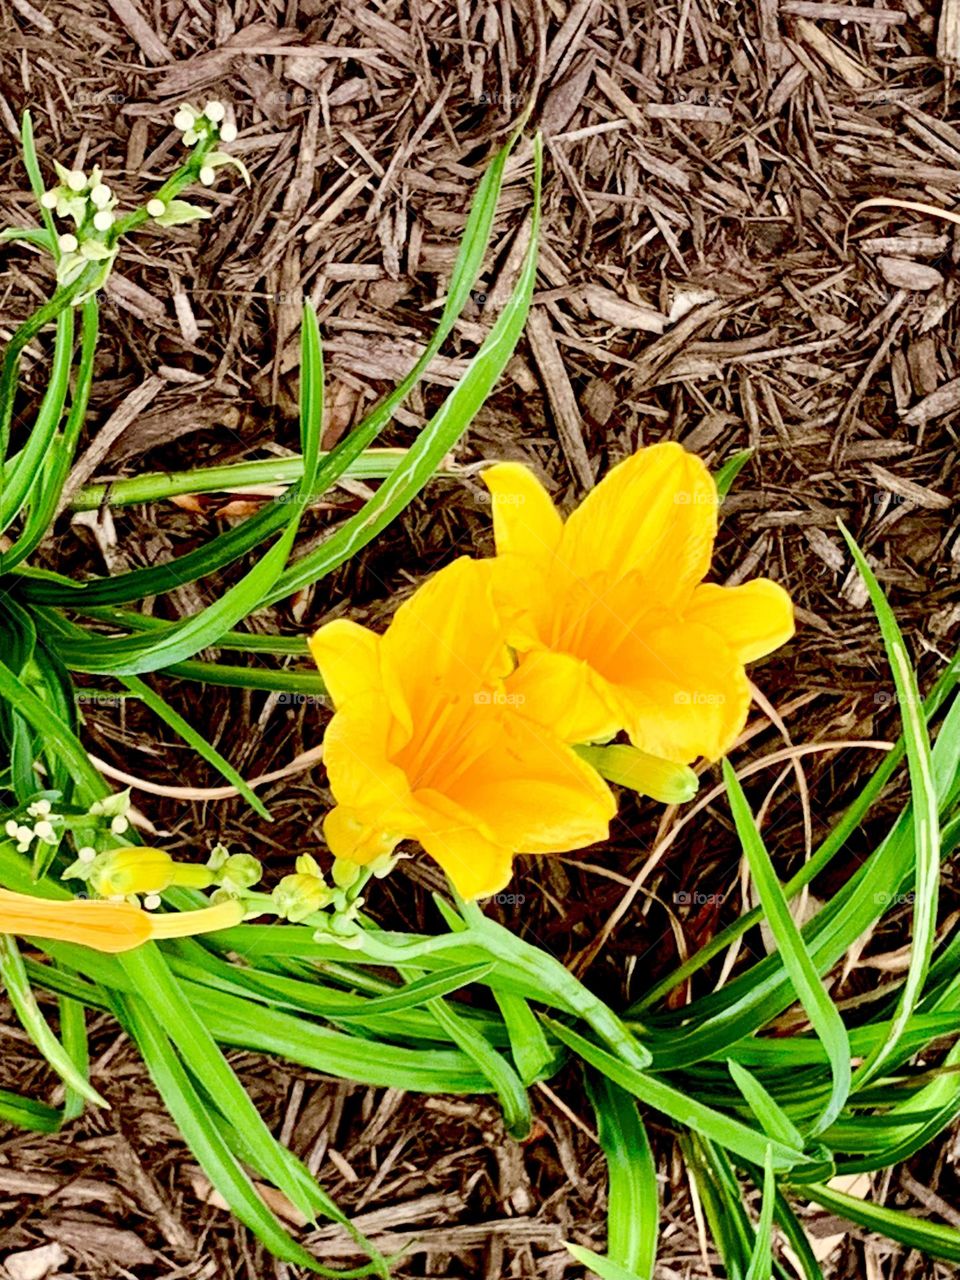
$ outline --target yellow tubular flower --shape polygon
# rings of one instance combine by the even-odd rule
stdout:
[[[116,953],[132,949],[152,940],[193,935],[228,928],[240,923],[244,915],[241,903],[230,901],[195,911],[153,915],[128,903],[87,900],[49,900],[0,889],[0,933],[20,935],[76,943],[98,951]]]
[[[324,738],[324,759],[337,806],[325,817],[325,835],[333,855],[366,865],[388,854],[405,838],[415,839],[442,866],[464,898],[497,892],[509,880],[513,854],[563,852],[604,839],[616,806],[605,782],[554,734],[525,716],[502,682],[514,663],[493,605],[489,567],[464,557],[435,575],[401,607],[383,637],[344,619],[324,625],[311,639],[311,650],[337,709]]]
[[[565,523],[534,474],[518,463],[497,464],[482,473],[492,497],[497,556],[491,563],[495,605],[507,621],[510,640],[521,660],[505,686],[529,714],[571,743],[602,741],[625,729],[636,748],[676,763],[723,756],[745,725],[750,697],[744,665],[784,644],[794,633],[792,604],[784,589],[764,578],[729,588],[705,583],[716,535],[718,499],[714,481],[701,461],[674,442],[642,449],[610,471]]]

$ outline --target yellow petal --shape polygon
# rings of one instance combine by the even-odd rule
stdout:
[[[716,532],[718,500],[715,483],[701,460],[674,442],[666,442],[642,449],[612,469],[566,521],[558,557],[575,576],[586,577],[605,570],[613,579],[635,571],[645,580],[649,595],[665,606],[684,602],[708,571]]]
[[[319,628],[309,641],[311,653],[335,706],[339,708],[351,697],[370,692],[380,686],[379,654],[381,641],[379,636],[367,628],[346,619],[337,619]]]
[[[331,789],[338,802],[357,809],[388,810],[403,806],[409,799],[410,789],[406,774],[390,760],[390,739],[395,723],[383,696],[368,694],[353,698],[328,724],[324,738],[324,761]]]
[[[364,865],[392,852],[404,836],[413,833],[401,831],[396,827],[389,831],[382,824],[383,813],[371,813],[354,809],[344,805],[338,805],[326,814],[324,821],[324,835],[329,848],[335,857]]]
[[[619,707],[608,696],[606,683],[586,661],[564,653],[540,648],[521,656],[518,668],[507,679],[504,686],[506,694],[525,716],[551,729],[555,736],[566,743],[584,743],[608,739],[622,728]]]
[[[512,849],[502,842],[497,842],[474,816],[440,793],[425,790],[416,795],[425,827],[418,838],[426,851],[445,871],[459,894],[468,900],[496,893],[509,882],[512,872]]]
[[[683,615],[690,621],[703,624],[718,633],[742,663],[751,662],[768,654],[787,642],[795,631],[792,601],[782,587],[768,579],[757,579],[738,586],[727,588],[712,584],[703,584],[696,589],[690,605]]]
[[[728,750],[744,726],[750,702],[749,686],[741,663],[714,631],[702,625],[683,621],[653,627],[636,644],[625,644],[616,656],[619,672],[607,668],[611,696],[617,700],[623,725],[636,748],[677,763],[687,763],[701,756],[716,760]]]
[[[400,607],[382,641],[381,662],[385,682],[395,682],[410,713],[411,722],[422,728],[428,726],[444,707],[458,700],[470,701],[474,693],[509,670],[512,664],[506,642],[504,626],[495,610],[489,570],[483,563],[463,556],[434,575]]]
[[[489,707],[487,711],[498,727],[488,734],[468,767],[450,781],[443,791],[463,812],[473,814],[492,835],[495,842],[524,853],[550,853],[585,847],[605,838],[616,807],[612,794],[600,776],[549,730],[525,717],[521,709]]]
[[[128,902],[82,901],[72,900],[52,901],[0,889],[0,932],[75,943],[100,951],[114,953],[131,949],[151,940],[151,916]]]
[[[559,545],[563,526],[561,517],[545,488],[530,469],[518,463],[503,462],[482,471],[482,478],[490,491],[497,555],[514,554],[542,561],[549,558]]]

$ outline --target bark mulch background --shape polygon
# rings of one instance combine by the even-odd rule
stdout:
[[[410,366],[437,317],[471,192],[526,102],[545,138],[544,234],[536,301],[517,355],[442,479],[357,559],[252,624],[295,635],[340,612],[379,623],[416,580],[465,550],[490,550],[490,514],[469,465],[491,457],[529,460],[567,503],[640,442],[677,438],[715,467],[746,446],[756,451],[725,506],[716,580],[771,574],[790,588],[799,609],[797,640],[752,673],[774,716],[758,709],[737,764],[796,742],[895,737],[893,689],[867,600],[835,525],[841,515],[877,566],[927,682],[957,645],[959,539],[955,507],[960,381],[956,320],[958,240],[953,223],[894,203],[857,210],[871,196],[951,210],[960,187],[960,132],[953,89],[958,17],[952,0],[896,0],[865,6],[769,0],[489,0],[484,5],[308,0],[10,0],[0,15],[0,208],[4,225],[36,221],[17,146],[20,111],[32,108],[42,163],[99,164],[128,207],[174,167],[180,142],[168,124],[179,102],[223,98],[235,113],[252,191],[223,175],[210,193],[211,223],[128,241],[107,291],[87,445],[118,411],[129,421],[96,462],[97,477],[279,455],[296,448],[297,331],[303,295],[315,302],[326,343],[329,446]],[[399,1277],[578,1277],[560,1242],[570,1237],[602,1249],[605,1177],[579,1082],[571,1075],[536,1093],[537,1128],[523,1146],[506,1138],[490,1104],[352,1088],[248,1054],[232,1058],[264,1113],[385,1252],[408,1246]],[[96,1083],[113,1105],[52,1138],[5,1132],[0,1140],[1,1256],[55,1242],[62,1277],[256,1277],[286,1274],[215,1204],[127,1043],[105,1017],[92,1022]],[[568,961],[620,1005],[739,912],[741,875],[724,804],[706,806],[646,868],[647,858],[683,815],[627,802],[609,847],[519,868],[500,916]],[[62,519],[43,556],[79,576],[170,559],[255,509],[258,498],[218,496]],[[138,789],[134,799],[174,849],[201,854],[217,839],[265,856],[273,875],[288,870],[295,851],[318,849],[324,776],[306,771],[262,791],[277,821],[268,828],[235,801],[193,804]],[[282,766],[321,738],[323,706],[159,680],[162,691],[250,777]],[[525,245],[530,146],[511,165],[485,275],[445,351],[383,439],[396,446],[412,441],[509,295]],[[879,756],[870,746],[803,757],[809,803],[791,770],[767,769],[749,785],[784,875],[796,867]],[[216,786],[218,779],[139,707],[93,696],[84,706],[90,751],[156,788]],[[702,1254],[684,1175],[669,1133],[652,1117],[665,1208],[659,1277],[719,1275],[716,1257]],[[938,1213],[925,1187],[956,1200],[956,1150],[948,1141],[872,1185],[875,1199]],[[828,1276],[947,1276],[951,1270],[850,1231],[823,1263]],[[373,913],[399,927],[432,927],[433,867],[415,859],[371,895]],[[49,269],[29,249],[2,249],[0,304],[5,335],[49,290]],[[852,999],[895,970],[910,927],[907,909],[886,920],[836,994]],[[10,1015],[1,1026],[4,1085],[52,1098],[56,1088]],[[335,490],[305,521],[302,544],[321,538],[363,499],[358,486]],[[196,611],[224,585],[204,580],[155,601],[159,617]],[[815,892],[824,899],[858,866],[893,799]],[[340,1234],[311,1238],[328,1262],[351,1262]],[[25,369],[34,400],[43,386],[42,343]],[[820,1214],[810,1229],[829,1237],[837,1225]]]

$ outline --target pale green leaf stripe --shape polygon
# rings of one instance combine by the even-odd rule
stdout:
[[[654,1158],[634,1098],[606,1077],[587,1074],[585,1078],[588,1095],[597,1118],[598,1136],[607,1161],[608,1173],[607,1250],[610,1261],[628,1268],[641,1280],[652,1280],[656,1258],[659,1220],[659,1198]]]
[[[875,1048],[855,1073],[853,1084],[859,1090],[877,1075],[896,1050],[919,1000],[930,967],[936,930],[940,868],[940,833],[938,805],[929,738],[916,679],[900,629],[874,573],[848,530],[840,521],[840,528],[867,589],[878,619],[897,694],[902,719],[913,805],[915,864],[915,897],[910,962],[895,1014],[890,1022],[885,1040]]]
[[[821,1133],[838,1117],[849,1094],[851,1078],[851,1058],[848,1034],[839,1013],[823,985],[793,917],[736,775],[728,760],[723,760],[723,773],[737,830],[755,885],[785,968],[800,1002],[825,1048],[831,1068],[832,1086],[830,1097],[813,1133]]]
[[[108,1103],[91,1085],[49,1027],[37,1002],[26,974],[23,960],[15,939],[7,934],[0,934],[0,975],[14,1010],[34,1044],[51,1067],[74,1092],[97,1106],[107,1107]]]
[[[659,1078],[637,1070],[555,1020],[544,1019],[549,1030],[586,1062],[644,1103],[680,1124],[700,1133],[749,1163],[763,1166],[768,1145],[772,1154],[775,1169],[789,1170],[813,1163],[802,1152],[775,1141],[770,1141],[736,1119],[719,1112]]]

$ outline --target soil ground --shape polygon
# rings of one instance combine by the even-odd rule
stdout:
[[[747,446],[755,451],[725,507],[715,578],[732,582],[764,572],[786,584],[799,607],[796,641],[752,672],[765,699],[734,759],[741,764],[792,742],[863,742],[802,759],[809,804],[791,770],[762,772],[750,790],[785,875],[817,841],[896,728],[896,707],[874,620],[835,525],[840,515],[875,563],[927,682],[957,645],[959,538],[955,505],[959,402],[955,225],[895,202],[954,209],[960,182],[960,126],[954,127],[954,4],[899,0],[865,7],[786,1],[491,0],[484,5],[308,0],[11,0],[0,15],[0,209],[4,226],[35,220],[16,141],[21,110],[31,107],[42,163],[99,164],[128,207],[173,167],[179,142],[168,123],[180,101],[230,102],[253,189],[222,177],[211,191],[213,222],[128,243],[109,287],[87,445],[120,409],[139,408],[94,468],[99,478],[267,456],[296,448],[297,328],[303,295],[315,301],[326,343],[329,446],[409,367],[438,314],[471,192],[526,102],[545,138],[544,239],[531,323],[506,374],[455,456],[460,473],[440,480],[366,551],[309,591],[255,620],[262,629],[298,634],[339,613],[379,622],[417,579],[465,550],[490,550],[489,510],[466,464],[497,457],[530,461],[567,505],[639,443],[676,438],[716,467]],[[566,1237],[603,1247],[604,1173],[579,1081],[564,1076],[537,1095],[537,1129],[523,1147],[506,1138],[490,1105],[347,1087],[248,1054],[232,1059],[264,1112],[384,1251],[410,1246],[397,1276],[557,1278],[580,1274],[561,1246]],[[93,1023],[96,1081],[113,1105],[54,1137],[0,1136],[2,1253],[60,1242],[64,1277],[256,1278],[284,1273],[213,1203],[128,1044],[106,1017]],[[609,847],[521,866],[500,916],[565,959],[619,1004],[728,921],[740,908],[739,866],[724,807],[708,806],[641,877],[649,852],[682,816],[643,802],[626,807]],[[320,772],[302,772],[263,790],[276,821],[267,828],[238,801],[188,803],[162,793],[172,786],[213,787],[219,780],[138,706],[98,698],[85,705],[87,742],[96,756],[148,784],[134,799],[175,849],[201,851],[215,839],[258,853],[281,875],[295,852],[315,848],[327,797]],[[43,555],[79,575],[147,564],[193,547],[257,504],[223,495],[63,519]],[[321,739],[324,708],[165,681],[164,692],[249,778],[282,766]],[[406,445],[440,400],[510,291],[523,247],[530,150],[512,164],[484,277],[444,353],[383,440]],[[673,1137],[654,1123],[665,1210],[659,1277],[719,1275],[716,1257],[703,1252]],[[928,1188],[955,1202],[957,1149],[952,1139],[874,1183],[873,1198],[932,1212]],[[828,1276],[947,1276],[950,1271],[851,1232],[826,1258]],[[372,912],[397,927],[432,927],[432,867],[414,859],[373,894]],[[1,321],[7,332],[49,289],[48,271],[29,250],[5,248],[0,259]],[[4,1086],[51,1096],[52,1084],[11,1017],[1,1024]],[[868,990],[907,938],[908,912],[889,918],[840,993]],[[357,487],[338,490],[309,516],[302,543],[321,537],[361,501]],[[225,585],[205,580],[155,602],[159,617],[196,611]],[[874,827],[856,836],[818,896],[827,897],[867,853]],[[26,373],[35,398],[44,384],[40,343]],[[328,1261],[350,1261],[334,1232],[321,1233]],[[821,1215],[810,1228],[828,1237],[837,1227]]]

